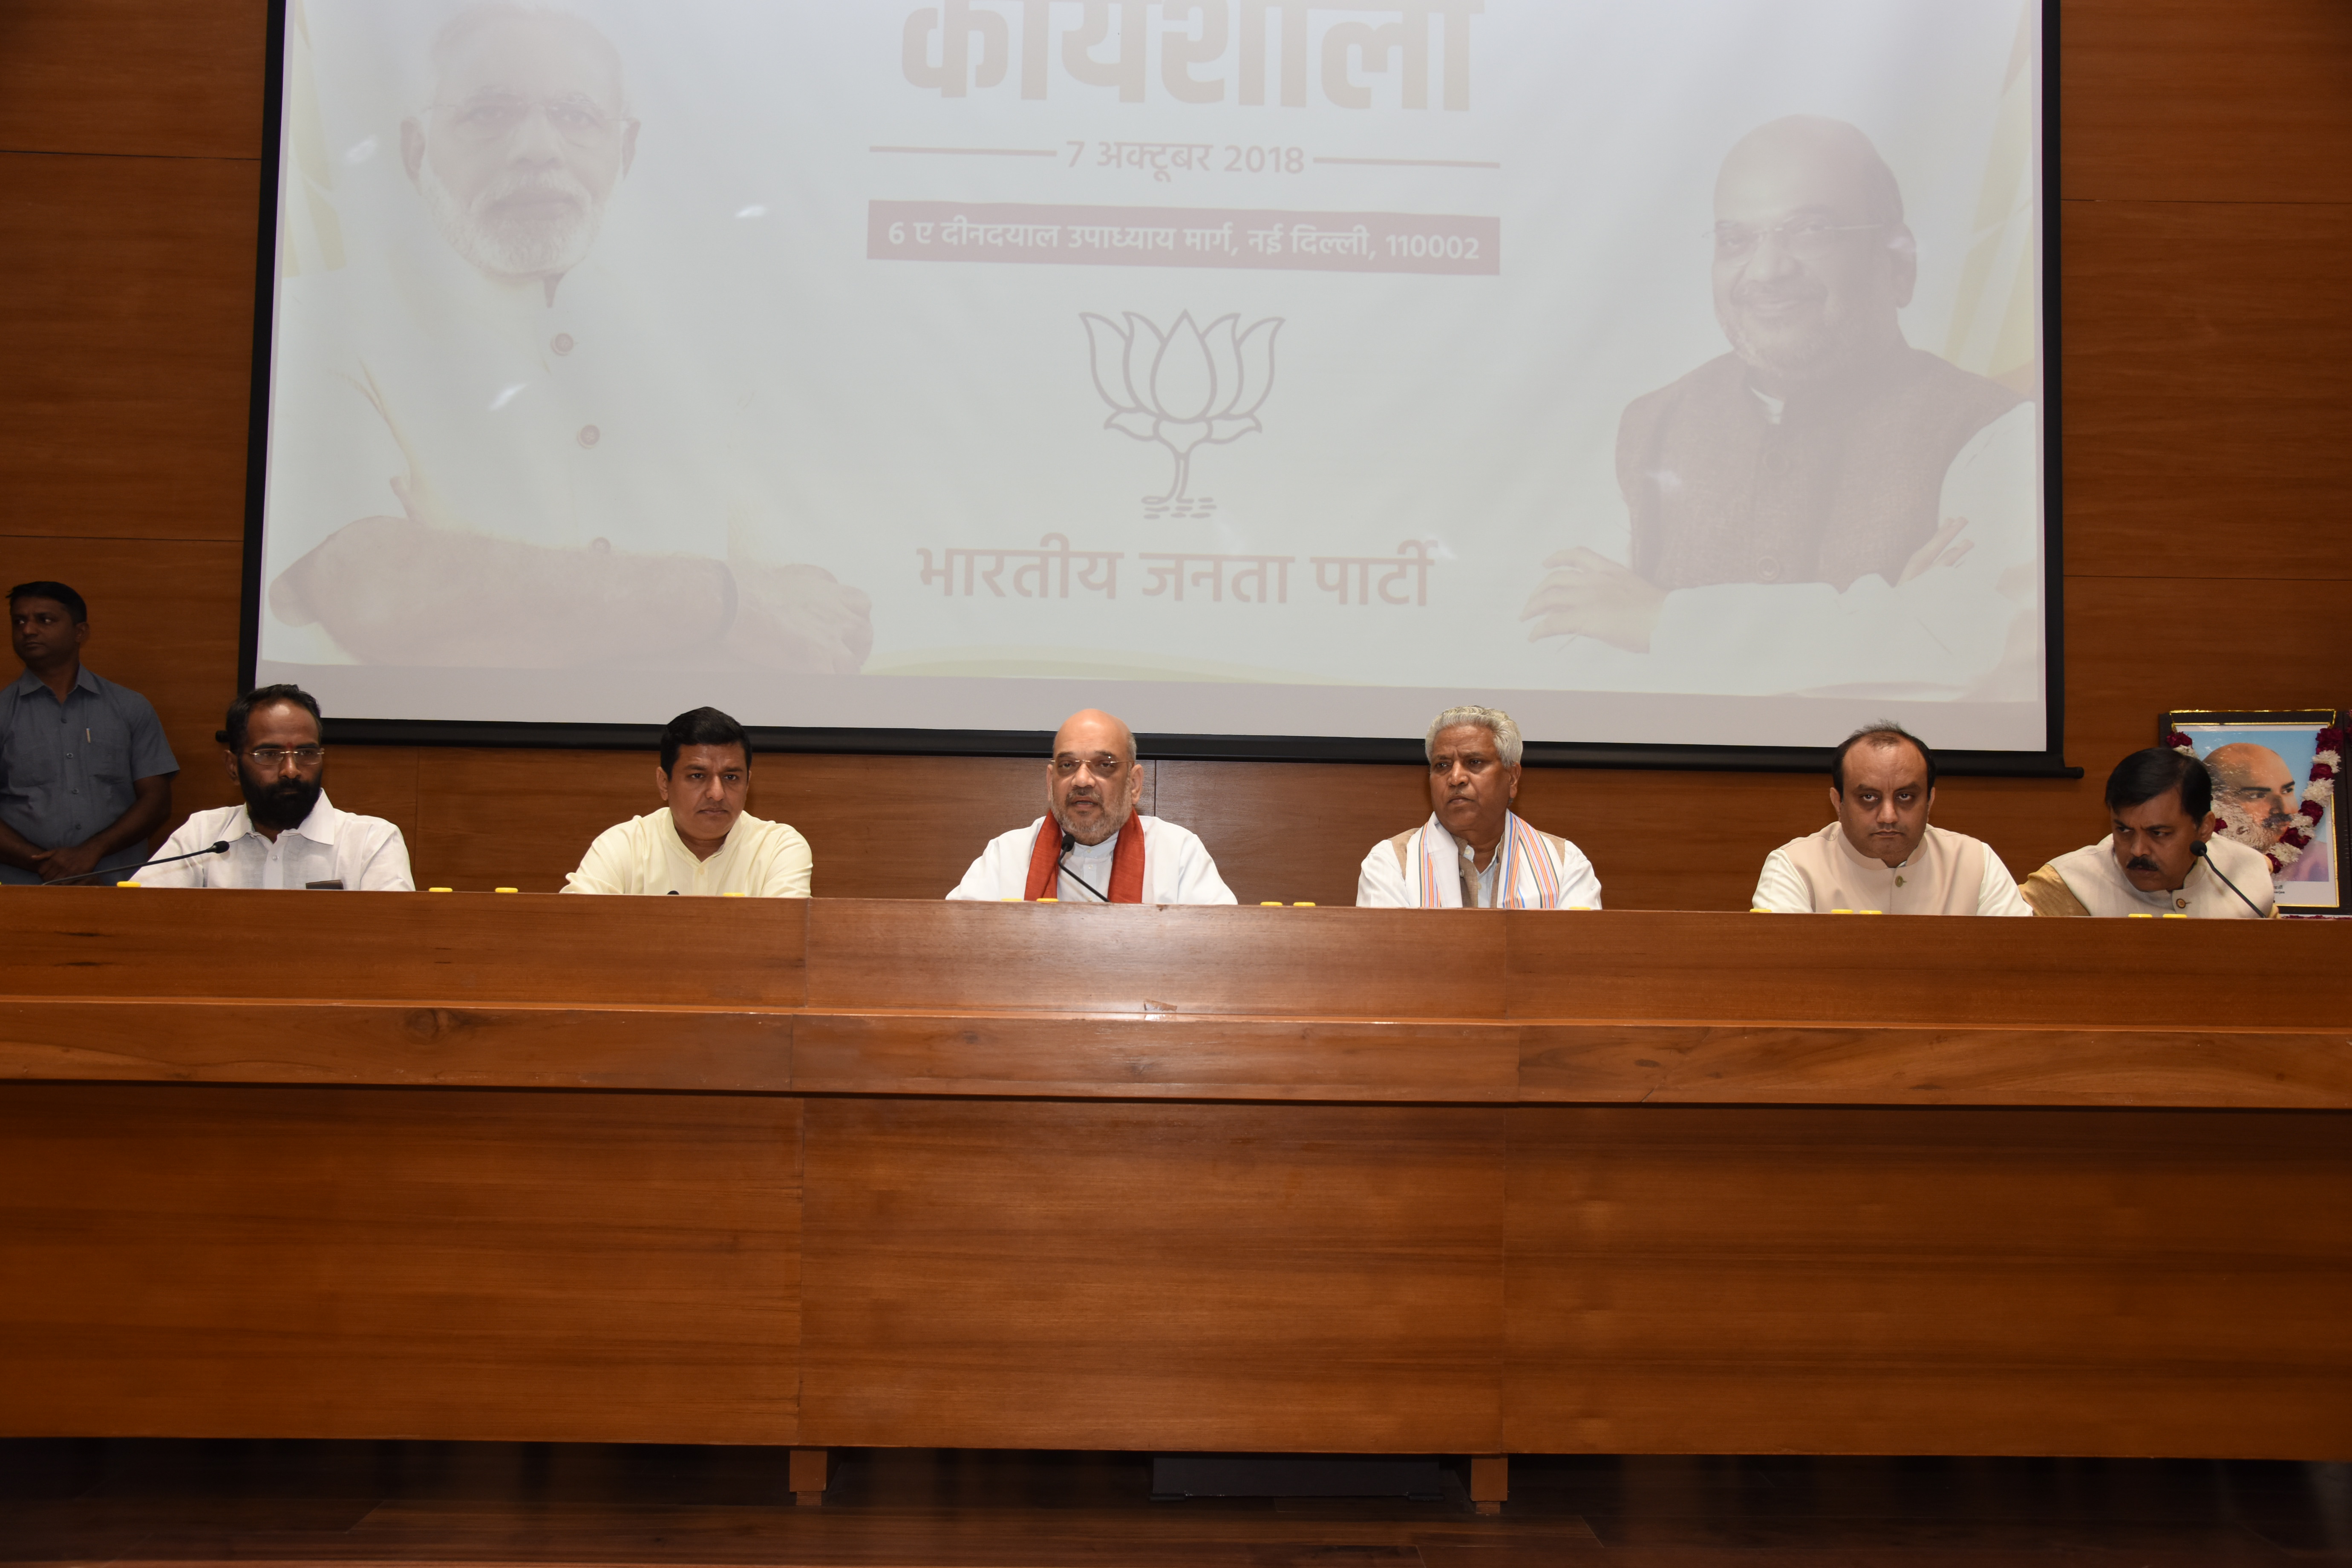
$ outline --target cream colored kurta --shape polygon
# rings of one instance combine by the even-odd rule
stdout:
[[[2190,918],[2270,918],[2275,914],[2274,896],[2267,858],[2258,851],[2217,835],[2207,843],[2211,864],[2199,861],[2180,889],[2147,893],[2133,885],[2115,860],[2112,834],[2096,844],[2059,857],[2029,877],[2026,891],[2042,915],[2113,917],[2134,915],[2179,915]],[[2215,865],[2246,897],[2242,900],[2213,874]],[[2072,907],[2065,899],[2052,895],[2072,894]]]
[[[745,815],[739,816],[720,850],[708,860],[698,860],[677,834],[669,808],[666,806],[604,831],[593,843],[578,869],[570,874],[562,892],[593,894],[781,897],[809,898],[814,858],[806,841],[793,827]]]
[[[1786,844],[1768,856],[1750,907],[1785,913],[1864,910],[1891,914],[2029,916],[2032,913],[1998,855],[1979,840],[1929,826],[1914,855],[1894,868],[1854,850],[1837,821],[1816,833]]]

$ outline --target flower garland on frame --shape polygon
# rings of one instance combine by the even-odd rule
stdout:
[[[2315,735],[2315,752],[2298,809],[2305,825],[2286,828],[2266,856],[2274,875],[2295,863],[2311,845],[2331,803],[2335,780],[2341,764],[2343,728],[2329,725]],[[2168,736],[2166,744],[2194,757],[2194,744],[2187,734],[2177,731]]]

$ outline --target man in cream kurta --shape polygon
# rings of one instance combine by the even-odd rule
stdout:
[[[1822,912],[1861,910],[1890,914],[2032,915],[2000,858],[1979,840],[1927,825],[1913,852],[1895,866],[1855,851],[1842,824],[1835,821],[1816,833],[1773,850],[1765,862],[1750,907],[1779,912]]]
[[[1358,907],[1597,910],[1601,906],[1601,887],[1589,860],[1572,842],[1536,829],[1511,811],[1520,780],[1523,741],[1514,721],[1501,710],[1465,705],[1442,712],[1423,737],[1433,814],[1426,823],[1373,846],[1360,867]]]
[[[2030,876],[2021,892],[2042,916],[2116,918],[2133,914],[2179,915],[2196,919],[2274,918],[2273,890],[2267,860],[2261,853],[2219,835],[2206,842],[2209,858],[2198,858],[2178,889],[2144,889],[2134,885],[2118,864],[2112,833],[2096,843],[2054,858]],[[2215,875],[2215,866],[2253,902],[2252,908]]]
[[[1833,752],[1830,797],[1836,819],[1817,832],[1791,841],[1768,855],[1750,908],[1776,913],[1832,912],[2019,916],[2032,915],[2000,857],[1979,839],[1933,827],[1927,820],[1935,793],[1933,756],[1926,745],[1890,721],[1858,730]]]
[[[2156,746],[2127,757],[2113,771],[2105,791],[2113,831],[2096,844],[2057,857],[2027,879],[2023,894],[2040,915],[2063,917],[2178,916],[2199,919],[2274,918],[2277,913],[2268,860],[2261,852],[2220,835],[2211,810],[2211,779],[2205,763],[2184,752]]]
[[[809,898],[814,858],[805,838],[788,825],[762,820],[746,814],[738,816],[716,855],[699,860],[680,837],[667,806],[605,829],[592,844],[580,867],[568,876],[563,891],[583,893]]]
[[[568,893],[809,898],[814,858],[804,837],[789,826],[756,818],[743,811],[750,786],[751,749],[748,736],[730,716],[707,706],[680,714],[663,730],[656,782],[664,807],[613,826],[598,836],[562,890]]]
[[[992,839],[947,898],[951,900],[1104,902],[1164,904],[1235,904],[1203,843],[1187,829],[1137,812],[1142,781],[1131,730],[1109,714],[1089,709],[1070,716],[1056,733],[1047,768],[1047,816]]]

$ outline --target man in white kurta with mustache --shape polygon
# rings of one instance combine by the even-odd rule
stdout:
[[[1523,742],[1514,721],[1500,710],[1464,705],[1440,714],[1424,735],[1433,814],[1425,825],[1374,845],[1360,866],[1358,907],[1600,909],[1601,887],[1589,860],[1573,843],[1534,828],[1512,812],[1520,779]]]
[[[1133,733],[1124,722],[1105,712],[1087,709],[1073,715],[1057,731],[1047,766],[1047,814],[1031,824],[1000,835],[986,846],[949,900],[1031,901],[1045,900],[1083,903],[1235,904],[1204,844],[1187,829],[1137,812],[1142,784]]]

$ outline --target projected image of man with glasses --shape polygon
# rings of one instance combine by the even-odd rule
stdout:
[[[446,242],[483,271],[511,279],[541,279],[550,290],[592,247],[614,187],[634,162],[639,123],[625,114],[620,58],[609,41],[583,20],[554,12],[520,16],[507,7],[485,6],[466,15],[436,42],[438,94],[424,114],[403,122],[401,141],[403,162]]]
[[[1578,636],[1665,656],[1721,681],[1703,690],[1799,689],[1858,683],[1927,697],[1982,686],[2019,647],[2008,634],[2036,601],[2031,573],[2038,548],[2037,428],[2021,392],[1907,343],[1898,314],[1914,300],[1920,259],[1895,174],[1859,129],[1836,120],[1795,115],[1755,129],[1731,148],[1717,176],[1708,249],[1715,314],[1731,351],[1629,405],[1619,426],[1616,466],[1630,521],[1630,560],[1622,564],[1586,547],[1560,552],[1523,610],[1534,637]],[[2012,379],[2030,388],[2034,362],[2030,345]]]
[[[243,795],[244,805],[195,813],[165,842],[157,858],[196,857],[148,867],[135,878],[142,886],[355,890],[414,890],[408,853],[398,827],[384,819],[341,811],[325,795],[326,762],[318,702],[308,692],[289,684],[260,688],[230,704],[222,738],[226,763]],[[216,841],[229,846],[223,854],[199,854]]]

